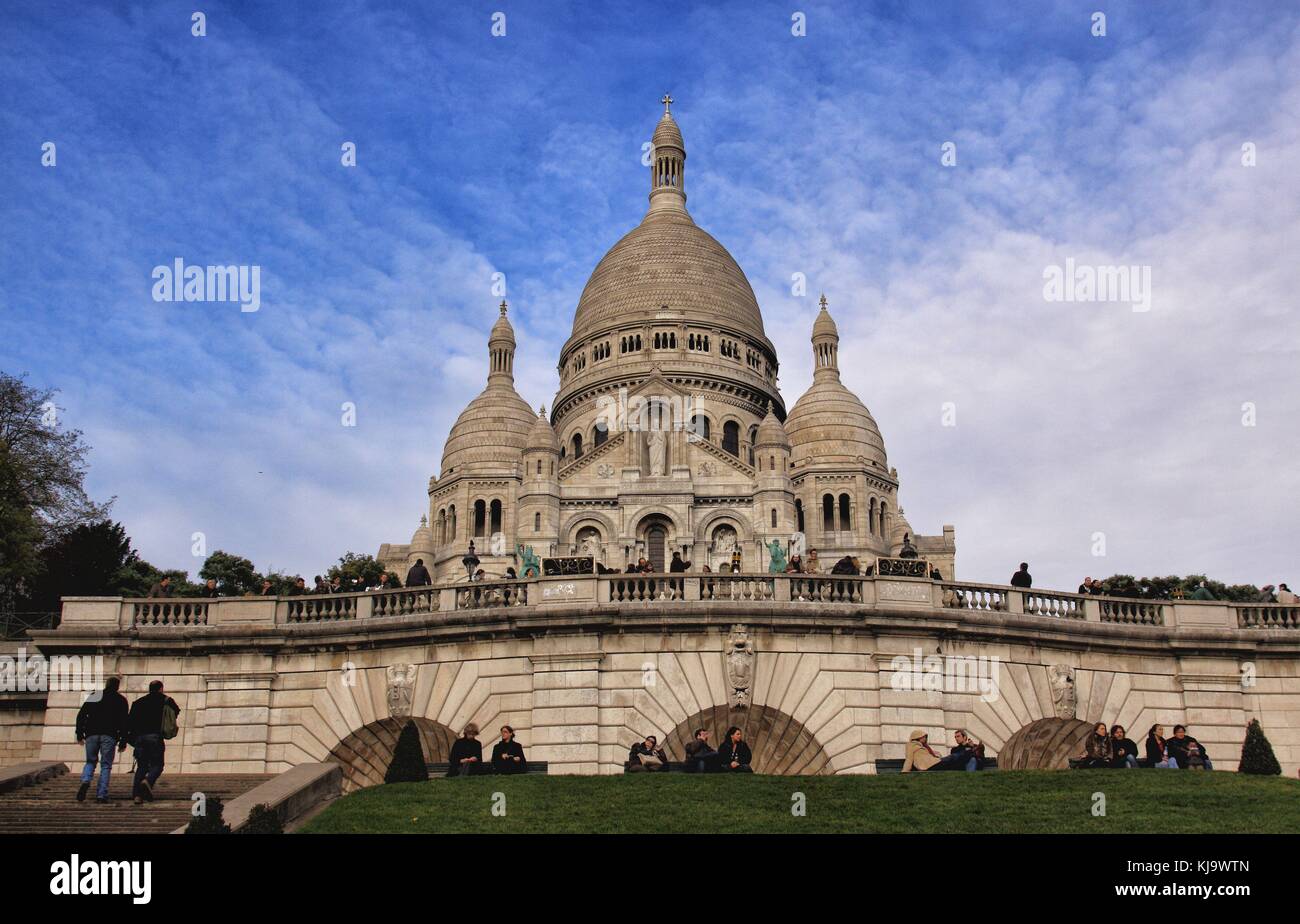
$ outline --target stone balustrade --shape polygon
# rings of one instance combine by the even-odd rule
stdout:
[[[952,610],[1071,621],[1168,628],[1300,629],[1300,607],[1274,604],[1240,604],[1228,602],[1142,600],[909,577],[772,574],[686,573],[578,575],[411,588],[345,594],[261,597],[136,599],[64,597],[63,624],[70,630],[92,627],[125,629],[280,626],[472,611],[580,604],[607,605],[681,605],[693,603],[790,604],[798,608],[838,605],[875,611],[928,611],[938,616]]]

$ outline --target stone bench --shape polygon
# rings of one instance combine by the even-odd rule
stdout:
[[[449,762],[432,762],[425,764],[431,777],[446,777],[450,767]],[[527,761],[526,774],[548,774],[549,761]],[[491,761],[485,761],[484,765],[488,771],[477,775],[494,775],[491,771]]]
[[[876,774],[900,773],[904,763],[904,759],[882,759],[875,762]],[[994,771],[998,769],[997,757],[983,759],[980,771]]]
[[[645,771],[658,773],[665,772],[684,772],[685,762],[670,761],[665,764],[664,769],[653,771]],[[623,763],[624,773],[631,772],[632,764],[629,760]]]

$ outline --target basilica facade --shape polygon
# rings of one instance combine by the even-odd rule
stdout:
[[[570,336],[559,355],[559,388],[550,410],[533,410],[514,388],[513,365],[517,344],[504,302],[488,337],[489,365],[486,387],[460,414],[445,443],[439,474],[430,478],[428,510],[408,544],[381,545],[378,559],[400,574],[420,557],[439,582],[467,579],[463,559],[472,541],[481,567],[493,578],[521,565],[520,546],[542,557],[586,555],[618,571],[643,557],[664,572],[675,551],[697,571],[738,562],[746,572],[768,571],[774,541],[781,557],[801,550],[824,571],[846,554],[863,563],[901,552],[905,538],[947,579],[954,579],[955,538],[949,525],[938,535],[916,536],[899,505],[899,472],[889,466],[880,430],[864,403],[840,381],[839,335],[824,295],[810,335],[815,367],[812,385],[788,410],[777,385],[778,362],[751,285],[727,249],[694,222],[686,207],[685,144],[667,101],[652,138],[649,205],[643,219],[600,259],[579,299]]]

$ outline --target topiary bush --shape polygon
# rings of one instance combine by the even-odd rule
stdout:
[[[185,834],[231,834],[231,826],[223,821],[224,807],[220,796],[211,796],[206,799],[206,814],[192,818],[185,830]]]
[[[239,834],[284,834],[284,828],[278,813],[271,809],[268,804],[257,804],[251,809],[247,821],[239,830]]]
[[[1272,748],[1257,719],[1252,719],[1248,724],[1239,767],[1241,773],[1257,775],[1281,775],[1281,768]]]
[[[393,757],[385,776],[385,783],[412,782],[423,782],[428,780],[428,772],[418,729],[413,721],[408,720],[401,732],[394,750]]]

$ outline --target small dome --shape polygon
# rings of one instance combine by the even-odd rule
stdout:
[[[451,429],[442,455],[442,474],[445,478],[453,469],[459,472],[465,468],[513,472],[527,443],[535,418],[531,409],[517,393],[508,381],[494,381],[467,406]]]
[[[769,404],[767,413],[758,428],[754,443],[755,448],[777,447],[789,450],[790,442],[785,429]]]
[[[538,415],[531,427],[526,446],[526,451],[548,451],[558,454],[561,450],[561,444],[555,432],[546,415],[545,405],[539,408]]]
[[[824,293],[820,299],[820,310],[812,328],[812,335],[814,339],[824,336],[832,336],[838,339],[838,332],[837,327],[827,308],[827,301]]]
[[[516,343],[513,328],[506,315],[508,306],[503,300],[500,305],[500,315],[491,329],[488,341],[490,346],[498,343],[507,344],[513,347]]]
[[[792,461],[797,465],[813,462],[852,463],[862,456],[875,468],[887,471],[887,459],[883,440],[873,417],[859,398],[835,378],[825,378],[815,382],[797,401],[788,416],[784,426],[792,448]]]
[[[684,150],[684,142],[677,124],[669,112],[665,112],[657,125],[652,137],[652,143],[653,147],[672,146]]]
[[[900,507],[893,518],[890,537],[891,549],[895,551],[901,549],[904,537],[909,537],[913,545],[915,545],[916,535],[909,522],[904,515],[903,511]]]
[[[419,526],[413,534],[408,550],[408,555],[426,554],[433,556],[434,542],[432,532],[428,527],[427,516],[422,515]]]

